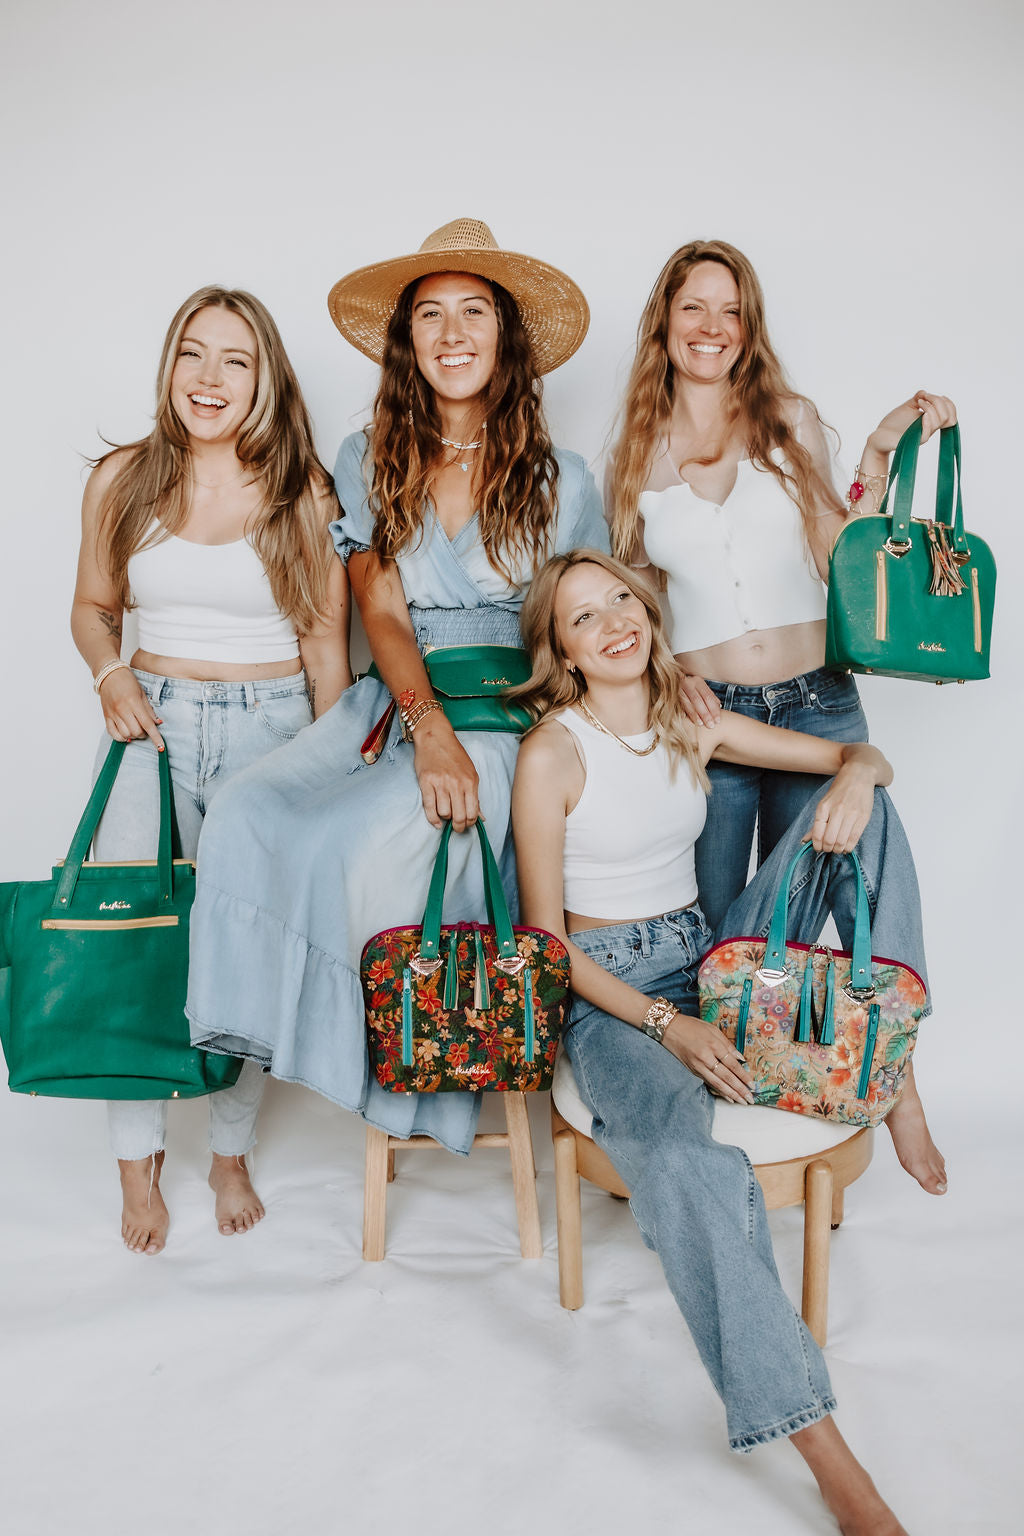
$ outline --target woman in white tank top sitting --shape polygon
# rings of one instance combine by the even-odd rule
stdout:
[[[185,300],[167,331],[160,363],[155,427],[148,437],[99,458],[88,481],[83,504],[83,533],[72,619],[73,638],[94,676],[109,736],[129,744],[96,838],[96,857],[106,860],[154,857],[159,822],[157,752],[167,750],[183,856],[194,857],[205,811],[222,784],[331,706],[351,680],[348,661],[348,587],[327,530],[338,509],[331,478],[316,456],[308,413],[275,324],[264,306],[250,294],[208,286]],[[129,1250],[154,1254],[164,1247],[169,1217],[160,1189],[167,1101],[111,1101],[108,1118],[123,1191],[122,1236]],[[248,1062],[235,1085],[210,1095],[211,1174],[219,1230],[225,1235],[250,1229],[264,1214],[243,1159],[253,1144],[264,1075]],[[123,614],[136,610],[140,641],[130,663],[121,660]]]
[[[775,728],[723,710],[711,726],[690,723],[680,705],[677,672],[662,632],[657,596],[640,575],[599,552],[585,549],[556,557],[535,577],[522,612],[523,637],[533,660],[532,678],[516,694],[541,720],[523,740],[516,769],[513,814],[522,920],[561,937],[570,952],[573,1002],[564,1042],[580,1093],[594,1117],[594,1135],[631,1189],[631,1205],[645,1241],[656,1253],[726,1411],[730,1446],[739,1451],[788,1435],[808,1464],[847,1536],[893,1536],[903,1530],[833,1424],[834,1400],[822,1354],[779,1285],[759,1184],[744,1153],[711,1137],[712,1093],[737,1103],[751,1102],[750,1075],[722,1031],[696,1018],[696,968],[713,941],[697,899],[693,851],[705,817],[706,763],[714,760],[831,777],[816,804],[809,804],[728,914],[730,933],[767,933],[778,882],[800,843],[839,853],[857,846],[871,897],[873,947],[925,973],[917,881],[904,832],[884,790],[892,771],[879,750],[864,743],[839,743]],[[845,943],[852,928],[857,893],[846,860],[820,861],[790,897],[790,934],[813,944],[831,908]]]
[[[825,582],[831,546],[848,512],[836,490],[822,421],[811,401],[793,391],[767,336],[761,287],[749,260],[725,241],[693,242],[673,253],[656,282],[640,322],[637,347],[609,472],[606,502],[615,554],[634,566],[652,565],[665,575],[669,644],[682,670],[682,702],[690,721],[711,726],[724,709],[835,741],[867,741],[868,732],[854,679],[825,669]],[[716,762],[709,769],[713,792],[695,858],[702,905],[713,931],[746,882],[755,827],[761,864],[822,781],[816,776]],[[909,422],[921,414],[924,439],[957,419],[951,400],[921,391],[885,416],[865,444],[852,493],[857,511],[876,511],[884,491],[889,456]],[[889,1125],[900,1161],[927,1191],[938,1194],[946,1176],[912,1081]]]

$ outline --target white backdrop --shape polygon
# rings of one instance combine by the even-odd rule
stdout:
[[[895,794],[919,858],[936,1009],[917,1060],[939,1137],[977,1151],[975,1196],[999,1173],[990,1105],[1017,1096],[1006,1035],[1019,1013],[1012,959],[1019,944],[1020,699],[1015,662],[1022,638],[1018,361],[1021,347],[1021,10],[1014,0],[867,1],[845,8],[803,0],[724,0],[700,7],[671,0],[541,0],[342,3],[180,0],[168,7],[128,0],[6,0],[1,17],[5,175],[3,435],[6,479],[0,597],[6,663],[0,840],[3,878],[39,875],[64,851],[83,802],[101,717],[68,631],[84,456],[147,431],[160,339],[183,296],[210,280],[253,289],[273,311],[307,394],[324,460],[364,417],[376,373],[332,328],[325,306],[330,283],[356,265],[415,249],[430,230],[460,214],[485,218],[501,242],[564,266],[587,292],[594,320],[584,348],[546,387],[555,440],[595,458],[607,437],[644,299],[667,254],[690,237],[725,237],[751,256],[765,286],[771,332],[795,383],[839,429],[848,467],[880,414],[919,386],[952,394],[961,409],[967,526],[990,540],[1000,567],[992,682],[945,689],[868,679],[863,690],[873,736],[896,764]],[[0,1130],[43,1175],[38,1202],[18,1195],[22,1247],[34,1245],[33,1211],[45,1226],[60,1138],[71,1124],[88,1147],[62,1203],[109,1176],[101,1136],[84,1109],[0,1102]],[[979,1058],[1002,1062],[981,1091],[967,1086],[966,1041]],[[297,1131],[301,1098],[278,1099],[282,1145]],[[1011,1263],[1012,1228],[983,1261],[996,1277]],[[954,1227],[929,1209],[927,1217],[954,1242]]]

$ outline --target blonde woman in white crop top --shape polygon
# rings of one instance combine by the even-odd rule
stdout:
[[[713,941],[697,901],[691,853],[703,819],[707,763],[718,760],[831,776],[831,782],[779,845],[784,864],[806,836],[817,850],[858,850],[876,898],[872,928],[884,950],[921,967],[920,907],[912,859],[895,811],[880,789],[893,775],[881,752],[865,743],[838,743],[779,729],[724,711],[712,726],[690,723],[680,707],[676,669],[663,637],[656,593],[635,571],[594,549],[557,556],[535,577],[522,612],[523,637],[533,659],[533,677],[518,693],[541,721],[522,741],[512,794],[521,917],[561,937],[569,949],[574,1000],[564,1042],[580,1092],[594,1116],[594,1134],[630,1188],[632,1208],[648,1246],[654,1248],[725,1408],[731,1448],[742,1450],[787,1435],[809,1465],[844,1531],[904,1532],[833,1424],[834,1401],[822,1355],[778,1284],[759,1186],[743,1153],[712,1138],[710,1093],[741,1104],[752,1100],[748,1070],[720,1030],[696,1018],[696,966]],[[753,879],[733,913],[739,933],[765,932],[775,894],[775,859]],[[820,882],[810,881],[791,896],[792,931],[813,943],[826,915]],[[833,874],[826,886],[842,934],[852,924],[852,906]]]
[[[155,427],[147,438],[101,457],[88,480],[83,506],[83,532],[72,618],[73,637],[93,675],[109,737],[129,744],[97,835],[97,858],[152,858],[157,836],[157,753],[167,751],[184,856],[194,857],[205,809],[222,784],[329,708],[349,683],[347,579],[327,529],[338,509],[331,479],[317,458],[306,408],[276,327],[265,307],[250,294],[208,286],[187,298],[168,327],[160,363]],[[112,1143],[122,1176],[122,1239],[133,1252],[156,1254],[164,1245],[170,1220],[160,1189],[167,1101],[124,1101],[108,1105]],[[247,1062],[235,1086],[210,1095],[211,1184],[218,1230],[226,1235],[247,1231],[265,1214],[245,1167],[262,1092],[263,1073]],[[123,615],[131,608],[138,616],[139,644],[129,663],[121,661]]]

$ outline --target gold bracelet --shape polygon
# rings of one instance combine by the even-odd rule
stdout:
[[[418,702],[408,709],[401,711],[401,717],[404,740],[411,740],[415,729],[425,716],[434,711],[443,709],[441,703],[436,699],[427,699]]]
[[[99,695],[102,684],[114,671],[121,669],[132,670],[129,662],[119,659],[105,665],[93,679],[93,688],[95,693]]]
[[[640,1030],[658,1043],[662,1043],[666,1027],[678,1011],[675,1005],[663,997],[658,997],[648,1007],[639,1025]]]
[[[858,515],[867,515],[859,505],[865,493],[870,492],[874,503],[873,512],[877,512],[881,505],[887,483],[887,476],[883,474],[872,476],[863,475],[858,463],[847,497],[847,512],[851,515],[856,507]]]

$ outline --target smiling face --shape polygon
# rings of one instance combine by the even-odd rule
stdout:
[[[442,273],[425,277],[417,287],[412,303],[411,332],[417,368],[434,392],[439,404],[463,409],[483,395],[494,373],[499,330],[493,295],[488,282],[465,273]]]
[[[252,409],[257,383],[257,340],[251,327],[239,314],[220,306],[200,308],[186,323],[171,377],[170,401],[190,436],[207,444],[232,442]]]
[[[633,682],[645,674],[650,656],[652,632],[646,605],[623,580],[597,564],[586,562],[569,568],[561,577],[555,597],[555,629],[565,663],[579,669],[590,687],[604,683]]]
[[[707,383],[726,380],[743,351],[743,330],[740,318],[740,294],[736,281],[728,267],[717,261],[700,261],[690,269],[683,284],[673,295],[669,307],[666,350],[677,377]]]

